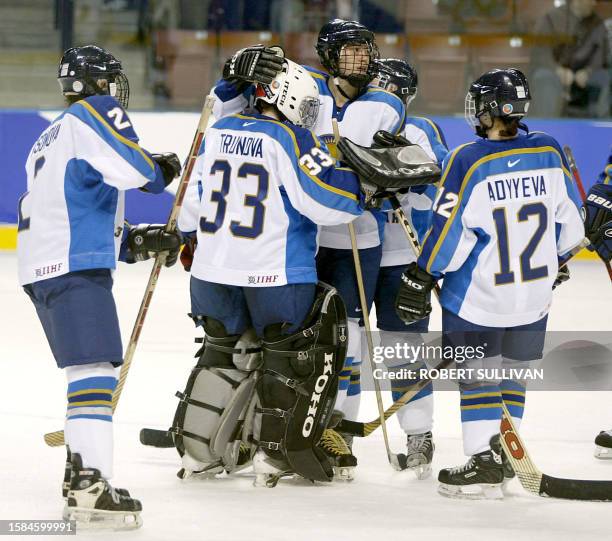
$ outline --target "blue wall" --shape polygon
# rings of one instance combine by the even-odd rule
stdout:
[[[24,164],[31,146],[49,122],[36,111],[5,111],[0,113],[0,222],[16,223],[17,219],[16,211],[18,198],[25,190],[26,182]],[[573,149],[586,189],[594,182],[605,166],[612,141],[612,123],[581,120],[541,120],[535,119],[527,122],[531,130],[545,131],[553,136],[563,145],[568,145]],[[133,223],[162,223],[167,220],[173,197],[167,193],[162,196],[151,196],[132,189],[126,196],[126,218]],[[452,148],[475,138],[463,118],[433,117],[444,132],[448,145]],[[131,118],[136,119],[139,113],[132,113]]]

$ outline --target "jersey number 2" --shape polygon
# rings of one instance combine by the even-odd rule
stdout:
[[[230,230],[234,236],[253,239],[259,236],[263,230],[265,211],[264,201],[268,195],[269,177],[268,171],[261,164],[245,163],[238,168],[236,179],[245,179],[250,175],[258,178],[257,194],[247,194],[244,198],[244,206],[253,208],[252,220],[250,225],[244,225],[235,219],[230,222]],[[222,176],[221,190],[212,190],[210,201],[217,204],[215,219],[211,221],[203,216],[199,219],[200,230],[204,233],[214,234],[223,224],[227,208],[226,197],[229,193],[232,169],[230,164],[224,160],[216,160],[209,171],[211,176],[221,172]]]
[[[533,268],[530,260],[547,228],[547,208],[542,202],[523,205],[517,213],[518,222],[524,222],[529,220],[531,216],[536,216],[538,220],[538,225],[533,235],[520,256],[521,282],[525,282],[548,277],[548,269],[547,265]],[[500,272],[495,273],[495,285],[514,283],[516,277],[510,267],[508,229],[505,208],[498,208],[493,211],[493,217],[497,233],[500,265]]]

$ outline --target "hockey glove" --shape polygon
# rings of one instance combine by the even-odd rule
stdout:
[[[175,153],[169,152],[168,153],[156,154],[151,155],[152,159],[157,163],[162,171],[165,185],[168,186],[174,179],[180,175],[181,171],[181,164],[178,157]]]
[[[610,261],[612,257],[612,185],[602,184],[595,184],[589,191],[583,207],[583,216],[585,228],[585,233],[592,245],[588,249],[595,250],[604,261]]]
[[[167,252],[165,263],[165,267],[170,267],[176,263],[178,256],[181,243],[181,235],[176,231],[166,233],[164,224],[141,224],[139,225],[130,227],[127,238],[128,249],[133,261],[144,261],[148,259],[156,253]]]
[[[226,62],[223,69],[223,78],[231,82],[252,82],[270,84],[283,67],[283,56],[278,54],[279,48],[271,48],[261,45],[257,45],[239,50],[229,59]]]
[[[558,268],[557,276],[553,284],[553,290],[560,285],[570,279],[570,274],[569,267],[565,264]]]
[[[395,304],[396,313],[401,320],[409,324],[427,317],[431,312],[431,291],[434,287],[435,281],[431,275],[419,268],[414,261],[405,270],[401,276],[401,283],[396,297]]]

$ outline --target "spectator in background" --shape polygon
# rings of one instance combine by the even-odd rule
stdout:
[[[534,92],[534,100],[531,113],[538,116],[557,116],[561,115],[601,117],[608,116],[610,104],[609,44],[606,28],[602,19],[594,11],[596,0],[569,0],[568,4],[555,8],[543,16],[536,25],[535,33],[539,41],[534,50],[532,61],[532,76]]]

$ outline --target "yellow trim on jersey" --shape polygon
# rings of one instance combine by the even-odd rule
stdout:
[[[444,144],[440,133],[435,123],[429,119],[425,117],[410,117],[413,118],[417,118],[425,121],[431,126],[435,133],[439,143]]]
[[[605,168],[604,171],[605,177],[602,183],[607,185],[611,183],[610,182],[612,177],[612,164],[608,164]]]
[[[14,225],[7,226],[0,226],[0,250],[12,250],[16,249],[17,245],[17,227]]]
[[[569,172],[564,166],[562,157],[554,147],[550,146],[542,146],[544,147],[524,148],[513,149],[492,154],[485,156],[476,161],[467,171],[462,181],[461,188],[458,195],[458,200],[449,217],[432,251],[426,267],[426,271],[431,273],[431,267],[442,245],[460,207],[465,189],[468,185],[471,177],[478,167],[485,163],[495,159],[502,158],[519,154],[533,154],[549,152],[555,153],[559,158],[562,170],[567,177],[572,178]],[[440,184],[441,189],[451,168],[450,166],[452,161],[462,147],[459,147],[452,155],[447,168]]]
[[[306,68],[305,68],[309,75],[313,77],[314,78],[318,78],[324,80],[326,80],[326,77],[323,75],[319,73],[311,71]]]
[[[358,197],[354,194],[334,187],[327,184],[317,177],[312,175],[300,164],[298,159],[298,164],[301,170],[312,180],[321,187],[338,195],[349,198],[354,201],[358,201]],[[297,158],[301,156],[298,143],[292,130],[279,121],[272,119],[265,119],[257,118],[257,120],[273,123],[281,127],[291,136],[294,146]],[[231,116],[242,119],[250,120],[254,117],[239,114],[231,115]],[[314,133],[308,130],[312,137],[316,147],[320,147],[320,143]]]
[[[69,398],[86,394],[108,394],[112,396],[113,392],[112,390],[108,389],[83,389],[85,390],[81,390],[70,393],[66,396]]]
[[[148,165],[155,171],[155,167],[153,162],[146,154],[138,144],[126,138],[114,130],[113,128],[87,101],[81,100],[83,101],[76,102],[84,107],[108,129],[113,136],[126,145],[132,148],[140,153]]]

